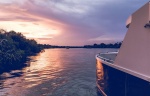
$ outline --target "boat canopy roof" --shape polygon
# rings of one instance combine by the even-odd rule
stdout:
[[[132,21],[132,15],[130,15],[127,20],[126,22],[126,26],[128,29]]]

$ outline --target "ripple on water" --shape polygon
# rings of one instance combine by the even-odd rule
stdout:
[[[36,56],[31,56],[30,59],[32,59],[26,63],[30,66],[28,66],[21,70],[12,71],[7,73],[4,73],[0,75],[0,96],[97,96],[96,91],[96,83],[95,85],[96,80],[95,63],[96,65],[95,58],[95,54],[100,52],[101,49],[68,49],[70,50],[62,49],[46,49],[45,52],[37,54]]]

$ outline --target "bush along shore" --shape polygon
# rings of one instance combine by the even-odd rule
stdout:
[[[7,31],[1,29],[0,32],[0,73],[2,73],[6,71],[9,71],[15,69],[23,68],[23,67],[27,65],[24,63],[26,60],[27,56],[29,56],[35,54],[39,52],[41,52],[41,50],[43,50],[42,46],[35,41],[36,40],[31,39],[31,40],[26,38],[23,34],[15,32],[16,31],[11,31],[7,32]]]

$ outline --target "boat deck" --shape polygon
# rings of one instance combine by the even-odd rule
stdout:
[[[109,52],[105,53],[101,53],[97,55],[97,57],[104,61],[111,63],[114,63],[116,57],[118,53],[119,52]]]

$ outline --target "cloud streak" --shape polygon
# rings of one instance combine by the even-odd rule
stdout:
[[[138,0],[131,1],[129,0],[121,0],[123,1],[117,0],[73,0],[75,1],[67,0],[24,0],[20,1],[16,0],[7,0],[7,2],[0,2],[0,12],[1,10],[0,20],[1,21],[0,27],[5,27],[3,28],[7,29],[11,28],[6,26],[9,26],[16,25],[9,30],[14,30],[25,33],[25,32],[29,32],[28,37],[37,38],[43,38],[41,39],[37,40],[40,42],[40,40],[44,40],[45,41],[41,43],[47,43],[55,45],[79,45],[96,43],[105,42],[112,42],[121,41],[123,38],[125,34],[126,30],[125,26],[125,22],[129,15],[139,8],[149,0],[136,1]],[[52,39],[47,39],[47,38],[51,38]],[[46,34],[51,34],[49,35]]]

